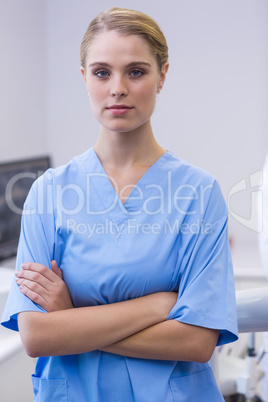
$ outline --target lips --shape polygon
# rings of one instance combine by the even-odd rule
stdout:
[[[118,109],[116,110],[121,109],[132,109],[133,107],[125,105],[113,105],[107,108],[110,110],[113,109]]]
[[[117,116],[124,115],[130,112],[133,108],[132,106],[124,105],[116,105],[118,104],[107,107],[108,110],[112,115]]]

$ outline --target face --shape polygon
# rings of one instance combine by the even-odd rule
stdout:
[[[149,122],[154,109],[157,91],[161,89],[164,83],[168,65],[164,67],[160,74],[155,58],[151,53],[146,43],[143,39],[133,35],[129,36],[120,36],[114,31],[109,31],[98,34],[95,38],[88,52],[87,59],[86,70],[81,68],[90,98],[91,105],[93,112],[104,130],[119,132],[129,132],[145,125]]]

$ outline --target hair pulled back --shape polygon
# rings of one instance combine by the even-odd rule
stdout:
[[[165,36],[157,24],[152,18],[141,12],[123,8],[113,7],[100,13],[91,21],[83,38],[80,49],[80,58],[81,66],[86,70],[86,59],[91,46],[96,36],[100,33],[111,30],[115,30],[118,34],[127,36],[130,35],[135,35],[144,39],[148,46],[152,54],[155,58],[160,72],[168,59],[168,48]]]

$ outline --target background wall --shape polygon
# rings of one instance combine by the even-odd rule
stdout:
[[[1,82],[0,89],[0,162],[7,161],[45,154],[48,152],[48,141],[46,123],[47,119],[46,78],[46,66],[45,23],[44,2],[31,0],[10,0],[6,1],[0,0],[0,78]]]
[[[10,0],[6,2],[2,1],[0,10],[2,51],[0,69],[1,81],[0,104],[3,115],[0,122],[1,138],[0,160],[50,152],[55,166],[66,162],[74,155],[82,152],[95,143],[99,128],[90,110],[87,93],[79,68],[79,51],[81,40],[90,20],[100,11],[114,5],[137,9],[149,14],[158,21],[168,40],[170,51],[170,68],[165,86],[159,97],[153,121],[154,132],[161,145],[183,158],[212,172],[220,182],[225,198],[233,186],[244,178],[248,181],[250,175],[261,168],[268,145],[268,80],[267,76],[268,66],[268,4],[266,0],[227,0],[223,1],[207,0],[173,0],[149,2],[141,0],[110,1],[68,0],[47,1],[25,0]],[[236,213],[249,220],[252,206],[250,188],[232,197],[231,208]],[[230,216],[230,231],[235,243],[256,243],[256,233],[242,225]]]

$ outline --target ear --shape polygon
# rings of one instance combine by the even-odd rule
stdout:
[[[167,62],[163,67],[161,72],[160,75],[158,86],[158,92],[160,92],[163,87],[169,67],[169,63]]]
[[[86,82],[86,76],[84,66],[83,68],[81,65],[80,70],[84,79],[85,84]]]

